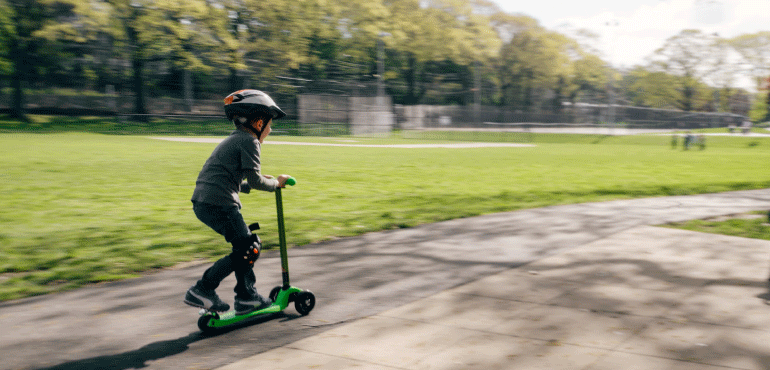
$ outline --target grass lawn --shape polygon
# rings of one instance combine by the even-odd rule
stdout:
[[[298,178],[298,185],[283,192],[288,244],[299,245],[333,238],[482,214],[551,205],[626,198],[703,193],[769,187],[770,183],[770,138],[708,137],[707,150],[672,150],[668,136],[631,136],[503,134],[453,133],[457,138],[432,134],[432,138],[323,138],[315,141],[361,143],[433,142],[466,139],[476,141],[517,141],[537,144],[528,148],[423,149],[264,145],[263,150],[263,173],[277,175],[285,172]],[[149,139],[172,131],[143,127],[137,135],[126,135],[132,131],[115,126],[118,134],[95,133],[50,129],[0,133],[0,223],[0,301],[77,287],[83,284],[121,279],[195,259],[219,257],[229,250],[222,238],[196,220],[189,202],[196,176],[215,144],[174,142]],[[246,222],[259,221],[263,228],[260,234],[267,248],[278,246],[273,193],[256,192],[242,197]],[[271,136],[267,141],[310,140],[301,137]]]
[[[666,224],[661,226],[667,227],[702,232],[766,240],[770,240],[770,220],[767,212],[752,212],[752,213],[712,219],[692,220],[684,222]]]

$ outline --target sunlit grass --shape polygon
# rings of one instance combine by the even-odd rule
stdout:
[[[283,192],[289,245],[296,245],[367,232],[518,209],[612,199],[702,193],[769,187],[770,139],[718,137],[709,140],[706,151],[671,149],[668,136],[609,137],[596,135],[526,135],[511,133],[509,137],[468,134],[448,139],[482,141],[505,140],[537,144],[529,148],[424,149],[270,145],[263,146],[263,173],[277,175],[285,172],[298,178],[298,185]],[[219,257],[230,249],[223,239],[194,218],[189,201],[198,171],[216,144],[161,141],[147,138],[165,133],[149,130],[145,136],[77,133],[0,133],[0,164],[3,169],[0,184],[0,274],[0,299],[9,299],[72,288],[88,283],[121,279],[194,259]],[[242,196],[246,221],[259,221],[263,228],[260,234],[267,247],[274,248],[278,244],[273,193],[257,192]],[[391,143],[414,142],[411,138],[342,138],[317,139],[324,142]],[[302,141],[308,138],[272,136],[274,141]],[[447,141],[422,138],[418,142],[442,142]]]
[[[737,215],[734,217],[723,220],[693,220],[684,222],[661,225],[666,227],[717,234],[757,239],[770,240],[770,217],[767,212],[755,212],[748,215]]]

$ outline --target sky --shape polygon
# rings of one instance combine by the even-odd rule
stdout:
[[[667,39],[685,29],[697,29],[709,33],[716,33],[721,37],[726,38],[762,31],[770,31],[770,0],[583,0],[579,1],[561,0],[492,0],[508,13],[521,13],[537,19],[547,29],[569,34],[566,30],[583,28],[590,30],[600,36],[595,46],[600,51],[600,55],[616,67],[630,67],[645,63],[644,58],[663,45]]]

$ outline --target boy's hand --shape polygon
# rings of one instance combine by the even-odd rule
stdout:
[[[282,174],[277,179],[279,183],[278,187],[283,188],[285,188],[285,184],[287,180],[291,177],[290,175]]]

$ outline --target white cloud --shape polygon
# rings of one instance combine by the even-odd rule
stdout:
[[[565,32],[565,24],[573,28],[585,28],[600,35],[599,43],[594,46],[601,51],[604,57],[614,64],[627,67],[644,63],[644,58],[663,45],[667,39],[686,29],[698,29],[710,33],[717,33],[722,37],[729,37],[766,30],[770,30],[770,0],[631,0],[627,1],[587,0],[566,4],[560,0],[540,0],[526,3],[513,0],[495,0],[505,11],[524,13],[537,19],[547,28]]]

